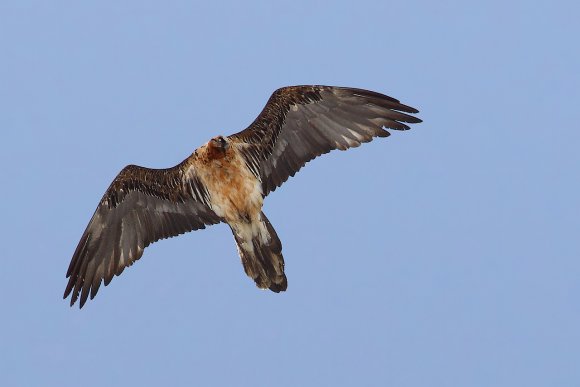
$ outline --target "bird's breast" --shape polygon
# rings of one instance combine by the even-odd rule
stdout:
[[[263,200],[261,183],[250,171],[237,151],[231,149],[226,156],[218,159],[207,158],[196,168],[196,172],[209,192],[211,198],[210,202],[213,210],[216,214],[229,222],[249,222],[253,219],[259,219]]]

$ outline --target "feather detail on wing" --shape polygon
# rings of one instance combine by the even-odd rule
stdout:
[[[125,167],[113,181],[101,200],[74,253],[67,272],[69,280],[64,293],[64,299],[72,292],[71,307],[80,295],[80,308],[84,305],[89,295],[91,299],[96,295],[102,281],[108,286],[114,275],[120,275],[126,267],[131,265],[142,256],[144,248],[157,240],[172,237],[190,231],[203,228],[207,225],[219,223],[221,219],[208,207],[209,195],[192,170],[186,170],[185,161],[175,167],[167,169],[150,169],[132,165]]]
[[[418,113],[418,110],[400,103],[398,100],[379,93],[360,89],[325,86],[293,86],[279,89],[274,92],[261,113],[248,128],[230,137],[230,138],[246,146],[241,147],[248,166],[262,182],[264,196],[276,189],[305,165],[309,161],[320,155],[335,149],[345,150],[370,141],[375,137],[387,137],[390,133],[383,129],[406,130],[410,127],[404,123],[419,123],[421,120],[407,113]]]

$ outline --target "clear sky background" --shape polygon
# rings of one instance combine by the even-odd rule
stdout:
[[[578,180],[580,161],[580,64],[578,6],[575,2],[497,1],[471,3],[460,1],[237,2],[141,1],[5,1],[0,4],[0,211],[1,264],[0,271],[0,385],[5,386],[325,386],[580,386],[580,196]],[[283,295],[258,290],[243,272],[229,228],[223,224],[151,245],[142,257],[81,310],[62,300],[66,271],[73,251],[103,192],[122,167],[130,163],[159,168],[175,165],[212,136],[241,131],[255,118],[274,89],[292,84],[323,84],[361,87],[385,93],[421,110],[422,124],[347,152],[336,152],[315,160],[266,200],[265,210],[283,242],[289,288]]]

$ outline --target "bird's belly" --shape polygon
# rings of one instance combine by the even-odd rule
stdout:
[[[211,168],[211,172],[205,183],[211,197],[211,205],[214,212],[228,222],[249,222],[254,219],[259,219],[259,216],[263,202],[261,183],[256,178],[246,167],[244,163],[231,163],[224,166],[216,166]]]

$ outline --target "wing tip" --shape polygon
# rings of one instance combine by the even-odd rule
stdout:
[[[414,124],[422,123],[423,122],[422,119],[419,118],[414,116],[406,115],[407,116],[402,119],[397,120],[400,121],[407,123]]]
[[[405,112],[407,112],[413,114],[418,114],[419,112],[419,110],[415,108],[411,107],[410,106],[399,103],[402,106],[406,108]]]

